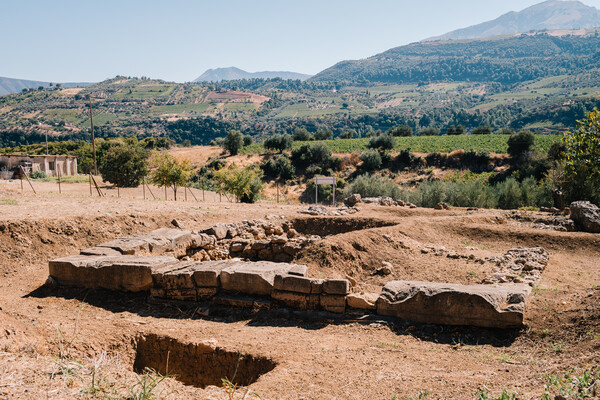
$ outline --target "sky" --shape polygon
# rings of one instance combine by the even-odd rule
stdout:
[[[0,76],[52,82],[96,82],[119,75],[155,78],[179,82],[192,81],[209,68],[236,66],[247,71],[282,70],[314,74],[342,60],[365,58],[389,49],[496,18],[509,11],[519,11],[541,1],[537,0],[303,0],[172,0],[166,1],[144,0],[75,0],[0,0]],[[582,0],[586,4],[600,8],[600,0]]]

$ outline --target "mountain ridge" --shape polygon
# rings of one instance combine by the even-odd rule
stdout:
[[[0,96],[5,96],[3,95],[18,93],[25,89],[30,89],[37,88],[41,86],[45,88],[50,86],[51,82],[37,81],[31,80],[2,77],[0,75]],[[84,82],[68,82],[66,83],[60,83],[62,87],[68,88],[71,87],[82,87],[91,85],[94,83]]]
[[[586,5],[576,0],[549,0],[529,7],[520,11],[511,11],[493,20],[452,31],[442,35],[429,38],[423,41],[452,40],[486,38],[500,35],[522,33],[533,31],[570,29],[584,29],[600,27],[600,11],[594,7]]]
[[[245,71],[236,67],[228,67],[224,68],[208,69],[192,82],[216,82],[232,80],[251,79],[258,78],[267,79],[272,78],[291,79],[296,80],[294,79],[304,80],[308,79],[311,75],[287,71],[265,71],[253,72],[253,73]]]

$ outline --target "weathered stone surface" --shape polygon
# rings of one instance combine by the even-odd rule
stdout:
[[[275,300],[288,306],[292,308],[300,309],[305,310],[308,308],[309,299],[310,295],[301,293],[297,293],[285,291],[277,290],[273,290],[271,297]]]
[[[328,279],[323,282],[323,292],[330,294],[334,294],[345,295],[349,293],[350,287],[350,282],[346,279]]]
[[[354,194],[344,199],[344,203],[348,206],[352,207],[356,205],[358,203],[362,202],[361,195],[359,194]]]
[[[294,275],[276,275],[274,282],[274,290],[293,292],[307,294],[320,294],[323,280],[319,279],[303,277]]]
[[[330,312],[339,313],[344,313],[346,306],[346,296],[342,295],[336,295],[320,294],[320,306],[325,310]]]
[[[198,287],[200,288],[196,288],[196,295],[198,300],[205,300],[213,297],[217,294],[219,289],[216,287]]]
[[[220,280],[219,278],[222,270],[231,264],[227,261],[211,261],[207,262],[197,263],[194,266],[193,279],[197,287],[216,287],[220,286]]]
[[[588,201],[578,201],[570,204],[570,217],[576,224],[577,228],[585,232],[594,233],[600,233],[600,208]]]
[[[391,281],[385,285],[377,302],[377,313],[381,315],[393,316],[418,322],[453,325],[468,325],[492,328],[520,328],[523,323],[524,300],[530,289],[527,285],[506,284],[498,287],[486,285],[466,285],[428,282],[402,281]]]
[[[151,232],[138,234],[113,240],[109,242],[101,244],[97,247],[104,247],[114,249],[125,255],[134,255],[161,254],[168,251],[173,252],[177,255],[184,255],[188,247],[191,247],[192,241],[192,236],[191,232],[178,229],[165,228],[161,228]]]
[[[221,285],[224,290],[243,293],[253,295],[258,295],[269,296],[273,290],[274,280],[276,275],[284,275],[294,268],[294,264],[277,263],[264,261],[251,263],[238,261],[231,261],[229,267],[223,269],[220,276],[221,280]]]
[[[100,288],[112,290],[120,290],[136,292],[148,290],[153,286],[152,271],[178,262],[176,258],[165,256],[156,256],[152,257],[142,256],[86,256],[78,255],[49,261],[49,274],[60,283],[66,285],[91,288]]]
[[[374,293],[367,293],[361,294],[353,293],[346,296],[347,306],[350,308],[365,310],[376,310],[376,302],[379,296],[378,294]]]
[[[80,253],[81,255],[90,256],[120,256],[121,254],[120,252],[114,249],[106,247],[91,247],[81,250]]]
[[[224,224],[219,223],[211,227],[206,230],[206,234],[213,235],[219,240],[226,238],[228,233],[228,227]]]

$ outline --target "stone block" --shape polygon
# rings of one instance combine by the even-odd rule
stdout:
[[[277,301],[284,304],[289,307],[297,309],[306,310],[308,306],[309,295],[302,293],[297,293],[278,290],[273,290],[273,291],[270,297]]]
[[[346,305],[346,296],[342,295],[338,295],[320,294],[320,306],[325,310],[330,312],[339,313],[344,313]]]
[[[194,266],[193,278],[194,282],[197,287],[220,287],[220,275],[222,270],[230,265],[229,261],[220,260],[222,261],[212,261],[197,263]]]
[[[323,280],[293,275],[276,275],[274,282],[274,289],[281,291],[293,292],[307,294],[320,294]]]
[[[196,301],[197,298],[196,293],[196,289],[192,288],[187,288],[183,289],[166,289],[166,298],[175,300],[186,301]]]
[[[328,294],[345,295],[349,293],[350,289],[350,282],[346,279],[326,279],[323,283],[323,292]]]
[[[213,297],[212,302],[214,304],[222,305],[239,308],[267,309],[270,309],[271,305],[271,301],[266,299],[259,299],[250,297],[229,295],[225,294],[220,294],[217,296]]]
[[[511,284],[505,284],[497,286],[487,285],[467,285],[427,282],[401,281],[391,281],[385,285],[377,302],[377,313],[381,315],[390,316],[411,320],[416,322],[451,325],[466,325],[490,328],[520,328],[523,324],[524,300],[531,289],[527,285]]]
[[[209,299],[215,296],[218,292],[218,288],[216,287],[198,287],[200,288],[196,288],[196,296],[198,300],[204,300]]]
[[[80,255],[51,260],[49,264],[49,275],[61,284],[73,286],[137,292],[149,290],[153,285],[152,272],[156,269],[177,263],[177,259],[166,256],[156,256],[152,257],[144,256],[85,256]]]
[[[284,275],[296,266],[292,264],[278,263],[262,261],[258,262],[252,262],[230,261],[230,266],[221,270],[221,285],[223,290],[253,295],[269,296],[273,290],[274,280],[276,275]]]
[[[80,255],[91,256],[119,256],[123,254],[117,250],[111,248],[105,247],[89,247],[91,248],[87,248],[80,251]]]
[[[379,295],[375,293],[367,293],[361,294],[353,293],[346,296],[347,307],[356,309],[373,311],[376,310],[376,303]]]

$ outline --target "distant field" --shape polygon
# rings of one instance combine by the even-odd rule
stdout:
[[[459,135],[455,136],[436,136],[414,137],[404,137],[396,138],[396,145],[395,150],[409,149],[414,152],[430,153],[435,152],[450,152],[458,149],[480,151],[486,151],[494,153],[506,153],[507,149],[507,141],[510,135]],[[335,153],[346,153],[359,152],[365,150],[369,139],[364,138],[360,139],[342,139],[323,141],[320,142],[325,144]],[[561,135],[536,135],[535,150],[538,152],[547,152],[553,143],[561,139]],[[262,143],[257,143],[243,149],[243,153],[261,153],[265,151]],[[293,149],[298,148],[302,145],[310,142],[294,142]]]
[[[171,114],[194,113],[202,113],[207,111],[209,104],[207,103],[197,103],[195,104],[180,104],[172,105],[154,106],[150,109],[152,113],[163,114]]]

